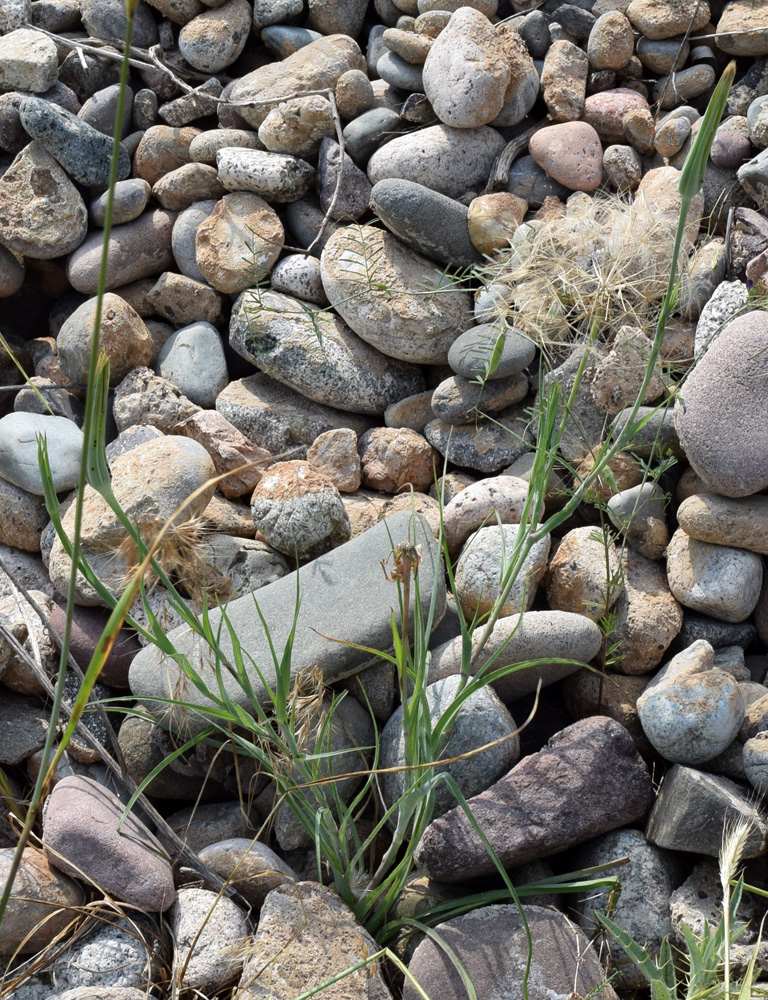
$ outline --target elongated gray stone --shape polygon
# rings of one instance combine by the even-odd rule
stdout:
[[[408,540],[415,531],[421,549],[420,590],[422,607],[426,615],[435,571],[439,575],[434,621],[438,624],[445,610],[445,593],[437,543],[426,520],[420,515],[412,522],[410,513],[399,512],[338,548],[258,591],[258,606],[268,629],[268,634],[255,609],[253,594],[230,602],[226,611],[233,631],[238,637],[255,699],[264,704],[268,699],[265,684],[274,689],[276,676],[269,635],[279,658],[289,637],[298,593],[300,598],[290,670],[292,683],[300,671],[318,666],[327,684],[359,672],[377,659],[366,652],[334,641],[330,638],[385,651],[392,649],[390,611],[394,611],[399,625],[398,586],[387,580],[379,565],[383,559],[391,569],[392,547]],[[133,692],[173,730],[198,731],[206,726],[205,718],[190,709],[169,709],[152,699],[183,698],[187,703],[210,707],[212,702],[182,674],[174,659],[164,656],[155,646],[147,646],[134,658],[128,679]],[[228,669],[222,669],[217,680],[213,654],[184,626],[169,632],[169,639],[217,696],[219,683],[231,699],[251,715],[254,709],[247,694]],[[221,647],[225,656],[232,657],[232,644],[226,627],[222,629]],[[210,613],[210,624],[215,634],[222,619],[220,610]],[[415,598],[411,587],[411,608]]]

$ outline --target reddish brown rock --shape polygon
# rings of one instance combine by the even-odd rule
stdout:
[[[192,438],[204,447],[213,460],[217,475],[230,473],[217,484],[219,490],[228,498],[241,496],[253,490],[260,481],[266,468],[273,460],[270,452],[255,445],[220,413],[213,410],[200,410],[177,424],[172,433]]]
[[[358,449],[362,467],[362,482],[365,487],[387,493],[395,493],[400,490],[412,487],[414,491],[426,493],[433,484],[438,457],[437,453],[421,434],[406,428],[384,428],[372,428],[361,436]]]
[[[307,460],[310,467],[331,481],[341,493],[353,493],[360,488],[361,480],[361,463],[358,451],[358,436],[351,428],[340,428],[327,431],[317,437],[307,452]]]

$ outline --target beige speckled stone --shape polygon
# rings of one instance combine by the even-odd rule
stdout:
[[[316,158],[323,138],[335,138],[335,129],[330,101],[324,96],[318,94],[301,97],[292,97],[271,110],[259,128],[259,138],[268,151],[288,154],[308,159]]]
[[[358,435],[350,428],[339,428],[327,431],[317,437],[307,451],[307,461],[310,467],[331,481],[341,493],[353,493],[360,488],[361,480],[361,463],[358,451]]]
[[[659,665],[666,650],[678,633],[682,625],[682,608],[669,589],[663,565],[648,559],[628,547],[621,554],[622,588],[615,609],[617,620],[616,627],[611,636],[611,642],[621,641],[612,668],[629,676],[645,674]]]
[[[100,328],[100,349],[106,353],[110,362],[110,385],[116,385],[136,366],[150,364],[154,351],[154,344],[145,323],[130,305],[117,294],[106,292],[103,299]],[[62,369],[73,383],[82,385],[87,382],[90,355],[97,309],[97,298],[91,298],[76,309],[63,325],[57,339],[58,358]]]
[[[198,226],[195,239],[197,263],[206,280],[220,292],[238,293],[253,285],[267,274],[279,256],[284,242],[283,226],[274,210],[259,196],[246,192],[234,192],[224,196],[205,220]]]
[[[477,250],[483,254],[491,255],[499,250],[508,248],[515,231],[523,221],[528,205],[521,197],[505,192],[498,192],[479,196],[471,201],[468,207],[467,221],[470,239]]]
[[[595,621],[606,613],[618,600],[622,588],[617,579],[620,566],[618,549],[608,537],[604,542],[599,527],[585,526],[570,531],[565,535],[551,560],[546,581],[547,597],[550,609],[584,614]]]

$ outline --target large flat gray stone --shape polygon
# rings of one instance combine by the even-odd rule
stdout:
[[[330,638],[386,651],[392,650],[391,610],[400,622],[397,584],[387,580],[380,564],[384,559],[391,574],[393,547],[415,536],[423,554],[419,572],[421,606],[427,615],[439,550],[425,517],[400,511],[355,538],[252,595],[233,600],[226,613],[242,648],[243,658],[255,698],[263,704],[268,700],[266,685],[273,689],[277,678],[267,635],[256,608],[256,602],[266,624],[277,656],[281,657],[291,630],[298,589],[300,600],[291,663],[291,680],[302,670],[319,667],[327,684],[361,671],[377,658]],[[195,705],[212,705],[211,700],[183,675],[175,660],[152,646],[144,648],[133,660],[129,676],[130,689],[174,730],[198,731],[205,726],[205,719],[190,710],[167,707],[159,702],[152,706],[152,699],[174,698]],[[169,638],[214,693],[222,687],[233,701],[252,714],[251,703],[235,677],[223,667],[218,681],[211,649],[185,626],[170,631]],[[438,623],[446,609],[443,573],[440,567],[434,624]],[[225,626],[220,640],[226,657],[232,656],[233,644]],[[217,609],[210,614],[211,627],[216,633],[222,618]]]

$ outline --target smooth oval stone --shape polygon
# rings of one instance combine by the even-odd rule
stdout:
[[[343,130],[346,152],[358,165],[365,167],[370,157],[379,147],[392,139],[402,128],[403,122],[399,114],[392,109],[384,107],[371,109],[349,123]]]
[[[572,191],[593,191],[601,184],[603,171],[603,154],[599,136],[593,127],[585,122],[563,122],[541,129],[530,139],[529,150],[535,161],[554,179]]]
[[[141,179],[134,178],[120,181],[115,184],[112,217],[112,225],[119,225],[132,221],[141,215],[148,202],[152,192],[148,183]],[[89,219],[96,226],[103,227],[105,223],[108,197],[107,191],[92,201],[89,208]]]
[[[90,35],[108,42],[123,44],[125,37],[127,18],[124,0],[81,0],[80,6],[83,24]],[[150,9],[145,3],[138,2],[133,15],[133,28],[132,45],[143,48],[148,48],[157,43],[158,39],[157,25]]]
[[[489,613],[498,597],[504,577],[506,561],[513,550],[522,527],[518,524],[495,524],[480,528],[471,535],[464,546],[455,567],[455,596],[468,620]],[[548,535],[534,543],[526,556],[501,608],[501,616],[506,617],[530,610],[535,599],[537,588],[545,573],[551,541]]]
[[[29,493],[42,496],[44,492],[38,464],[38,435],[44,436],[48,446],[48,457],[53,481],[57,494],[72,489],[78,481],[83,442],[83,432],[73,422],[63,417],[23,412],[15,412],[0,418],[0,476]]]
[[[325,306],[329,304],[322,283],[320,263],[317,258],[301,254],[292,254],[285,257],[276,264],[272,270],[270,280],[273,290],[288,295],[311,302],[320,306]]]
[[[98,91],[85,102],[78,113],[78,117],[97,130],[110,138],[111,143],[115,128],[118,101],[121,87],[118,83]],[[121,126],[121,139],[131,132],[131,124],[134,98],[134,94],[130,87],[126,87],[124,100],[123,115]]]
[[[103,296],[100,323],[100,350],[106,354],[110,362],[110,385],[117,385],[135,366],[149,364],[154,354],[154,344],[145,323],[127,301],[118,295],[108,292]],[[62,325],[57,340],[59,362],[63,373],[74,383],[80,385],[87,385],[96,317],[97,301],[96,297],[89,299],[75,310]]]
[[[172,233],[172,253],[179,271],[191,279],[202,282],[206,280],[197,262],[196,245],[196,239],[197,229],[218,204],[218,200],[208,199],[196,202],[180,213],[174,222]]]
[[[81,118],[47,101],[32,96],[23,100],[20,109],[20,119],[25,129],[32,138],[39,141],[76,182],[91,187],[106,187],[109,181],[113,140],[96,129]],[[131,163],[127,151],[121,145],[118,159],[117,180],[125,180],[131,172]]]
[[[201,860],[223,878],[230,880],[230,884],[255,907],[261,907],[268,892],[280,885],[298,880],[296,873],[266,844],[241,837],[235,837],[212,843],[199,852]]]
[[[392,51],[386,50],[379,58],[376,63],[376,72],[378,76],[392,87],[407,93],[423,93],[424,89],[422,67],[408,62]]]
[[[202,13],[187,23],[180,31],[178,41],[179,50],[186,61],[198,71],[208,74],[214,74],[231,65],[239,56],[245,47],[251,27],[252,9],[247,0],[230,0]]]
[[[528,393],[528,378],[523,374],[519,373],[503,380],[496,380],[484,386],[457,375],[452,376],[440,383],[433,393],[431,407],[434,415],[445,422],[460,425],[470,423],[473,419],[485,415],[498,413],[523,400]]]
[[[286,58],[305,46],[321,39],[323,35],[319,32],[304,28],[279,24],[271,24],[261,30],[260,36],[263,43],[281,59]]]
[[[412,246],[439,262],[460,267],[481,263],[483,258],[473,245],[469,236],[467,207],[421,184],[391,177],[377,183],[371,191],[370,206],[388,229],[407,245]]]
[[[206,322],[195,322],[179,330],[164,344],[157,361],[157,370],[159,375],[170,380],[193,402],[202,407],[213,408],[217,397],[229,380],[222,341],[216,327]]]
[[[118,833],[118,828],[125,807],[114,794],[90,778],[72,776],[61,779],[46,800],[43,812],[43,840],[50,865],[76,878],[81,872],[115,898],[153,912],[161,912],[171,905],[175,896],[172,867],[160,844],[143,823],[130,812]]]
[[[0,245],[0,298],[11,297],[22,288],[26,271],[23,259],[20,259],[4,246]]]
[[[464,129],[454,129],[444,125],[436,125],[396,138],[372,154],[368,166],[368,177],[373,185],[387,178],[399,178],[421,183],[451,198],[459,198],[469,190],[477,191],[485,187],[495,158],[504,146],[504,140],[496,130],[486,126]]]
[[[62,168],[40,142],[32,142],[19,153],[0,179],[0,240],[10,251],[37,259],[51,259],[68,253],[82,244],[87,232],[87,208],[77,189]]]
[[[476,470],[487,474],[497,472],[510,465],[531,448],[532,438],[530,422],[522,408],[518,407],[504,412],[491,421],[483,420],[463,426],[449,424],[439,419],[432,420],[424,428],[424,436],[447,460],[459,466]]]
[[[490,381],[507,378],[527,368],[532,362],[536,353],[536,344],[513,329],[504,330],[489,324],[481,324],[465,331],[452,344],[448,354],[448,363],[456,374],[468,379],[475,379],[479,376],[485,377]],[[498,363],[493,372],[485,376],[493,353],[501,339],[501,351],[497,355]]]
[[[321,270],[324,287],[329,300],[346,322],[362,339],[387,355],[400,360],[426,364],[445,363],[450,345],[471,322],[470,304],[466,293],[452,286],[436,266],[387,233],[370,226],[351,226],[338,229],[329,239],[321,256]]]
[[[107,250],[106,290],[112,290],[122,285],[172,269],[173,263],[171,240],[176,213],[157,208],[144,213],[133,221],[114,228],[111,232]],[[95,295],[98,289],[103,239],[103,233],[98,230],[90,234],[70,257],[66,268],[67,276],[74,289],[89,295]]]
[[[315,402],[360,414],[380,414],[396,400],[423,390],[423,376],[417,368],[386,356],[360,339],[342,321],[332,314],[311,309],[305,303],[271,291],[248,290],[235,303],[230,329],[230,343],[234,350],[262,370]]]

